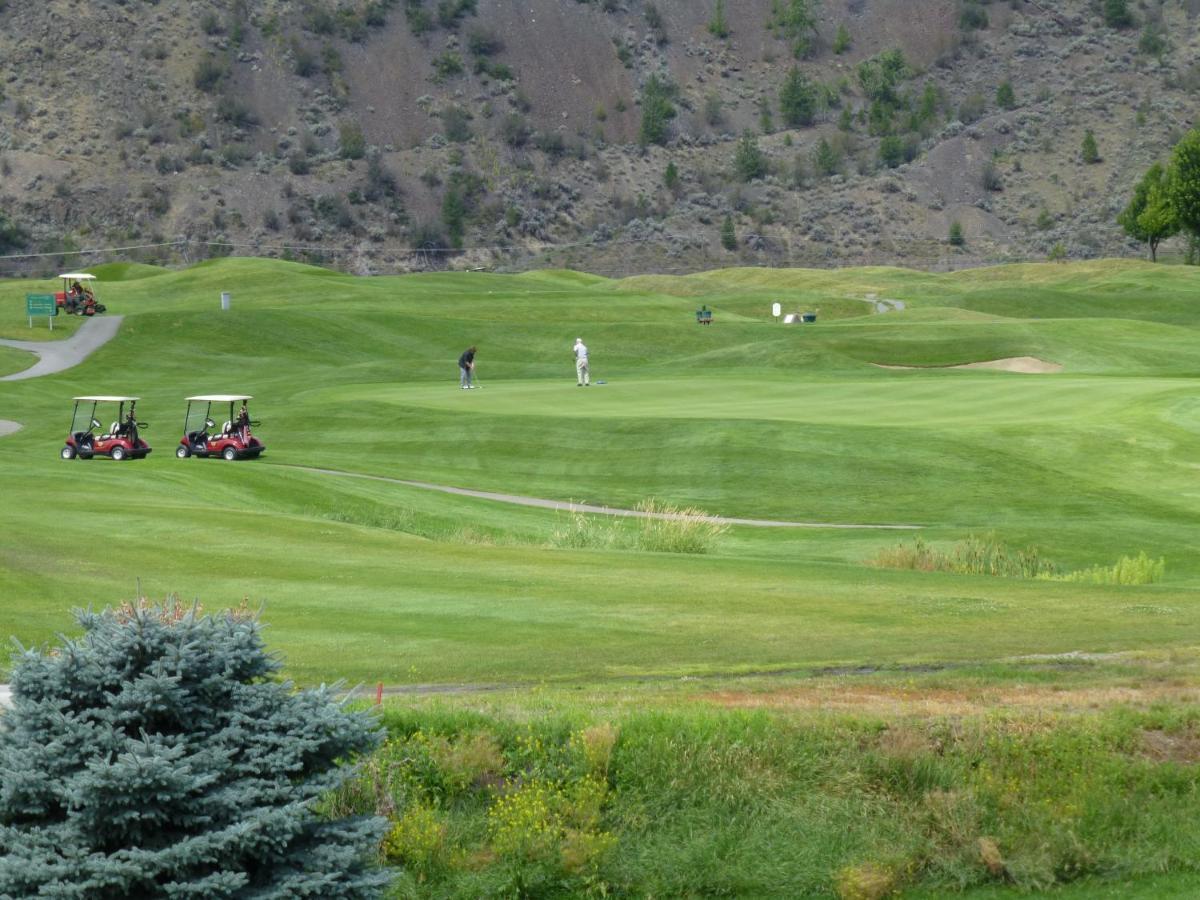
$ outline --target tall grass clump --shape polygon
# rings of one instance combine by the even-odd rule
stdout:
[[[717,540],[730,529],[727,525],[716,522],[701,510],[691,507],[681,508],[650,499],[641,502],[634,508],[646,516],[640,519],[637,535],[637,548],[645,551],[675,553],[702,554],[711,552],[715,547]]]
[[[550,536],[550,546],[560,549],[610,549],[627,544],[615,522],[599,516],[589,516],[573,511],[564,523],[558,525]]]
[[[328,814],[378,813],[393,823],[380,850],[398,872],[397,896],[659,896],[837,896],[846,900],[880,900],[910,888],[950,891],[992,886],[1032,893],[1086,878],[1132,879],[1161,871],[1189,871],[1200,823],[1192,813],[1200,779],[1196,758],[1200,708],[1118,709],[1065,714],[997,715],[884,724],[874,717],[839,715],[815,719],[699,707],[692,709],[627,711],[611,722],[587,723],[578,707],[531,719],[525,712],[391,708],[383,714],[391,738],[326,810]]]
[[[1113,566],[1104,566],[1098,565],[1056,576],[1047,576],[1054,580],[1068,582],[1101,585],[1136,585],[1155,584],[1161,582],[1165,572],[1165,558],[1151,559],[1143,549],[1136,557],[1122,556]]]
[[[1035,547],[1014,550],[992,536],[971,536],[946,550],[929,545],[918,536],[911,544],[903,543],[881,551],[868,562],[874,567],[1014,578],[1056,578],[1060,571],[1055,564],[1043,558]]]
[[[562,549],[628,549],[652,552],[699,554],[712,552],[718,539],[729,530],[728,526],[714,521],[704,511],[694,508],[682,508],[648,498],[638,503],[634,508],[645,516],[636,518],[636,530],[624,529],[618,520],[603,516],[572,513],[566,522],[555,529],[550,538],[550,546]]]
[[[609,722],[580,727],[558,721],[520,726],[510,722],[428,721],[412,731],[413,722],[393,727],[390,739],[360,772],[356,782],[340,789],[327,800],[327,813],[371,812],[387,817],[391,824],[380,848],[383,859],[400,870],[400,896],[460,895],[464,896],[604,896],[611,892],[600,874],[617,841],[607,822],[613,798],[609,771],[620,730]]]

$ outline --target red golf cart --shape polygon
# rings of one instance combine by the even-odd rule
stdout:
[[[67,313],[90,317],[106,311],[106,306],[98,302],[95,295],[95,286],[96,276],[86,273],[64,273],[57,276],[63,280],[63,290],[56,293],[56,304]]]
[[[117,461],[128,459],[142,459],[151,452],[151,448],[140,436],[139,431],[147,427],[146,423],[137,421],[135,406],[138,398],[115,396],[85,396],[73,398],[75,402],[69,434],[60,454],[63,459],[91,459],[96,456],[106,456]],[[97,416],[97,410],[103,404],[116,403],[116,417],[106,432]],[[77,422],[88,427],[77,431]],[[82,409],[84,417],[78,416]],[[125,407],[128,402],[128,413]]]
[[[184,459],[191,456],[206,457],[220,457],[228,461],[258,458],[265,450],[265,446],[252,433],[252,427],[258,426],[260,422],[250,420],[247,403],[253,397],[246,395],[202,395],[187,398],[183,437],[176,448],[177,458]],[[212,416],[213,405],[229,403],[229,413],[219,430]],[[236,413],[234,408],[239,402],[242,406]]]

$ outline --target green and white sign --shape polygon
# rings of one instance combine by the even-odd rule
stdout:
[[[58,315],[58,308],[55,295],[51,294],[26,294],[26,310],[30,325],[32,329],[34,316],[47,316],[51,331],[53,328],[53,317]]]

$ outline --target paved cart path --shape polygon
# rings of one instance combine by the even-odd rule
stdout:
[[[325,475],[373,480],[470,497],[525,506],[580,513],[587,513],[636,518],[676,519],[684,517],[677,514],[633,510],[475,490],[367,474],[303,466],[286,466],[299,470]],[[701,519],[712,523],[758,527],[896,530],[917,530],[923,526],[907,524],[846,524],[801,522],[715,516],[702,516]]]
[[[33,353],[39,360],[27,370],[0,377],[0,381],[15,381],[38,377],[63,371],[79,364],[95,351],[115,337],[120,327],[123,316],[106,316],[88,318],[73,336],[63,341],[36,342],[7,339],[0,339],[0,345]]]

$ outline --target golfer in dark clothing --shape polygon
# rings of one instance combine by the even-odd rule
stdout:
[[[472,346],[465,350],[459,358],[458,363],[460,370],[460,387],[465,390],[472,388],[472,375],[474,367],[474,359],[476,351],[476,347]]]

